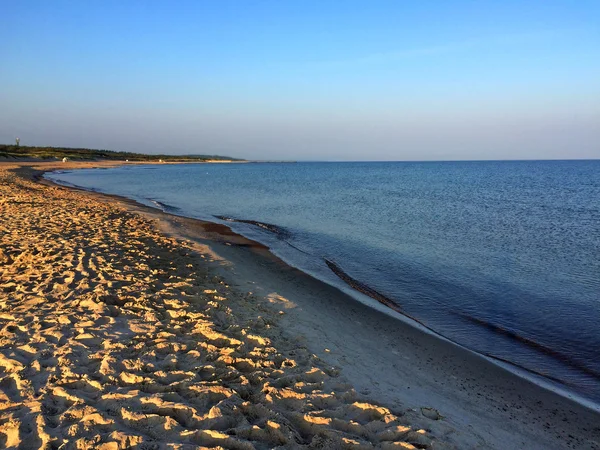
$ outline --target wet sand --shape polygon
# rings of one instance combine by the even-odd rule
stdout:
[[[238,448],[600,448],[600,415],[516,376],[474,354],[355,301],[343,293],[283,263],[261,245],[234,234],[224,226],[173,216],[123,199],[40,183],[33,178],[45,169],[91,166],[99,163],[0,163],[0,448],[184,448],[213,447]]]

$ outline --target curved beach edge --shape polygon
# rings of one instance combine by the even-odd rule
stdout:
[[[289,234],[288,230],[277,225],[241,218],[225,216],[214,216],[220,223],[183,215],[179,209],[151,198],[146,199],[150,204],[141,203],[135,199],[74,185],[70,183],[46,178],[46,174],[59,173],[65,170],[50,170],[35,176],[38,181],[56,184],[85,192],[103,195],[142,208],[158,209],[171,219],[179,218],[197,222],[185,225],[191,229],[198,225],[214,233],[210,238],[218,241],[222,238],[228,239],[231,245],[252,247],[267,250],[270,256],[282,264],[290,266],[313,278],[330,286],[349,296],[355,301],[360,302],[409,325],[474,354],[514,374],[557,394],[576,402],[585,407],[600,413],[600,405],[589,400],[572,391],[558,379],[554,379],[545,374],[529,369],[509,360],[499,358],[491,354],[478,352],[438,332],[418,319],[406,313],[398,303],[364,283],[350,276],[335,261],[324,258],[324,263],[343,284],[333,283],[317,274],[305,270],[282,258],[265,244],[232,230],[228,223],[243,223],[253,225],[276,235],[294,248],[286,239]],[[551,353],[562,362],[583,372],[588,373],[587,367],[580,364],[573,364],[571,360],[563,355]],[[465,315],[463,318],[483,326],[479,321]],[[533,342],[526,342],[530,347],[541,348]],[[108,167],[100,167],[104,169],[114,167],[118,164],[112,164]],[[506,335],[502,330],[494,329],[498,333]],[[594,372],[589,374],[597,377],[599,374]]]
[[[254,293],[282,299],[296,306],[285,310],[282,322],[288,333],[302,336],[314,353],[340,367],[360,391],[389,404],[394,402],[416,408],[423,405],[435,405],[455,428],[488,430],[476,437],[465,440],[475,446],[474,439],[492,448],[506,448],[507,441],[519,446],[525,441],[530,448],[568,447],[569,434],[581,444],[590,446],[600,439],[600,432],[594,424],[600,423],[597,411],[543,388],[492,363],[484,357],[406,323],[402,324],[388,315],[355,301],[350,306],[347,294],[287,264],[273,254],[263,245],[235,233],[225,225],[182,217],[160,211],[121,197],[85,191],[89,195],[121,203],[132,211],[159,220],[165,232],[209,246],[219,258],[214,268],[233,284],[252,285]],[[546,424],[550,424],[553,433],[548,433]]]
[[[211,247],[159,230],[167,223],[149,214],[144,214],[115,199],[33,182],[33,168],[0,165],[0,345],[0,448],[196,449],[201,448],[253,449],[258,448],[457,448],[449,437],[455,431],[432,407],[413,411],[397,405],[386,406],[359,393],[339,370],[310,351],[300,335],[289,335],[282,322],[287,310],[283,298],[254,294],[227,282],[216,269],[232,270],[232,262],[218,256]],[[219,245],[233,247],[228,240]]]

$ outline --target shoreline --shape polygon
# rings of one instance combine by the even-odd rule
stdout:
[[[292,265],[273,253],[266,245],[237,233],[225,224],[180,215],[143,204],[133,199],[117,195],[88,190],[77,186],[63,186],[69,189],[74,189],[94,195],[105,196],[121,202],[130,203],[140,212],[144,212],[154,217],[156,213],[170,224],[167,229],[180,220],[185,221],[187,228],[208,227],[217,234],[208,238],[219,241],[223,237],[227,238],[225,246],[229,244],[251,248],[262,257],[273,261],[278,265],[283,265],[301,275],[335,290],[342,297],[346,297],[349,302],[355,302],[366,308],[377,312],[418,331],[453,346],[457,351],[466,352],[499,369],[542,390],[590,411],[600,417],[600,405],[576,394],[557,384],[556,380],[549,379],[535,372],[507,361],[474,351],[463,345],[438,333],[411,316],[405,314],[395,304],[391,305],[375,297],[383,296],[376,291],[374,295],[364,292],[362,288],[358,289],[330,267],[335,274],[344,284],[347,290],[323,280]],[[181,230],[175,233],[175,235],[193,239],[198,237],[191,233]],[[44,178],[42,173],[39,179],[55,185],[60,185]],[[369,300],[365,302],[360,300],[361,296]],[[326,260],[327,265],[336,264]],[[367,290],[373,290],[367,286]]]
[[[594,428],[600,421],[598,413],[516,375],[476,353],[411,326],[359,302],[345,293],[287,264],[270,252],[267,247],[236,234],[226,226],[173,215],[121,197],[52,184],[60,189],[71,189],[101,201],[117,203],[133,213],[158,221],[161,229],[168,235],[191,241],[215,257],[208,265],[231,285],[252,289],[252,295],[262,296],[281,309],[282,333],[301,339],[322,360],[334,363],[362,394],[388,405],[401,405],[411,409],[428,406],[438,409],[444,418],[444,435],[461,448],[490,447],[569,448],[573,445],[600,448],[600,429]],[[35,163],[20,163],[29,166],[40,165]]]
[[[266,251],[270,257],[282,264],[297,270],[303,274],[340,291],[340,294],[348,296],[352,301],[361,303],[408,325],[430,334],[455,346],[462,351],[467,351],[498,367],[543,389],[564,398],[592,411],[600,414],[600,404],[593,401],[574,391],[570,391],[567,386],[559,380],[550,377],[512,362],[489,354],[481,353],[439,333],[416,318],[406,313],[392,300],[372,288],[368,285],[352,278],[340,267],[333,261],[323,260],[343,285],[332,283],[314,273],[308,272],[277,255],[267,245],[232,230],[230,226],[225,223],[214,222],[178,214],[177,209],[152,200],[156,207],[149,206],[135,199],[85,188],[67,183],[63,184],[55,182],[44,177],[45,172],[39,175],[36,179],[50,184],[78,190],[82,192],[106,196],[122,202],[131,203],[136,207],[142,209],[146,208],[153,212],[157,211],[170,218],[179,218],[197,222],[203,226],[214,226],[214,230],[218,235],[235,236],[247,242],[249,246],[259,246]],[[214,216],[223,221],[250,223],[277,233],[281,232],[276,225],[241,219],[234,219],[223,216]],[[147,162],[139,162],[135,164],[147,165]]]
[[[35,182],[36,168],[0,164],[0,206],[2,210],[0,256],[0,448],[96,448],[104,450],[143,448],[191,450],[201,448],[255,449],[272,448],[457,448],[444,439],[445,424],[430,410],[415,412],[396,407],[388,408],[358,393],[339,370],[310,352],[299,335],[291,340],[280,323],[285,312],[280,303],[228,284],[217,272],[231,264],[204,244],[167,235],[158,228],[167,223],[117,199]],[[222,245],[246,244],[233,234]],[[213,226],[197,231],[217,237]]]

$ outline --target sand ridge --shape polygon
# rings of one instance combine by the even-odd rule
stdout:
[[[127,211],[115,202],[102,201],[78,191],[38,184],[14,172],[16,166],[0,165],[0,448],[92,448],[109,449],[224,448],[229,449],[300,448],[453,448],[429,430],[442,422],[434,409],[424,409],[422,414],[386,408],[358,394],[338,370],[309,352],[302,342],[285,340],[278,325],[279,310],[270,301],[237,290],[209,271],[192,243],[161,234],[155,221]]]

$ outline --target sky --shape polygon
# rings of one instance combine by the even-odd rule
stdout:
[[[300,0],[256,1],[23,1],[4,1],[0,6],[0,143],[12,143],[19,136],[21,144],[95,148],[152,153],[193,154],[219,154],[252,159],[306,160],[447,160],[600,158],[600,0],[493,1],[489,0],[454,1]]]

